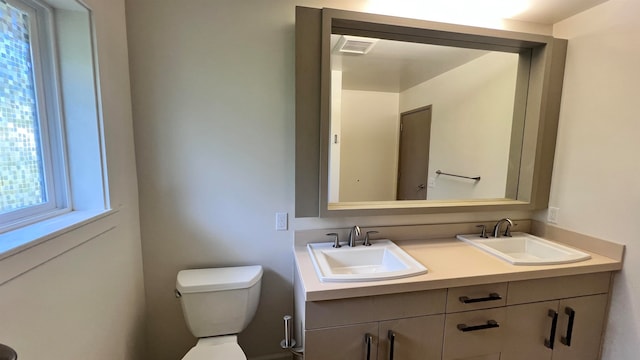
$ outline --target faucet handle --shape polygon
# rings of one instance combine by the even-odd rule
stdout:
[[[371,245],[370,240],[369,238],[370,234],[377,234],[380,232],[376,231],[367,231],[365,235],[365,239],[363,245],[365,246],[369,246]]]
[[[325,235],[330,236],[334,236],[334,243],[333,248],[340,248],[341,246],[339,242],[339,237],[338,233],[328,233]]]
[[[486,231],[486,225],[476,225],[476,227],[481,228],[481,232],[480,237],[484,238],[488,238]]]

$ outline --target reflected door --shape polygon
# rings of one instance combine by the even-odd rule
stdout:
[[[397,200],[425,200],[427,197],[427,183],[430,140],[432,107],[431,105],[412,110],[401,114],[400,125],[400,131],[397,192]]]

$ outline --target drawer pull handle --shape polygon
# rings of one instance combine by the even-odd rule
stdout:
[[[17,355],[15,351],[15,350],[8,346],[3,344],[0,344],[0,360],[15,360],[17,359]]]
[[[459,301],[466,304],[481,302],[492,301],[501,300],[502,298],[499,294],[495,293],[490,293],[488,297],[478,298],[470,298],[466,296],[463,296],[459,297]]]
[[[552,323],[549,338],[544,340],[544,346],[550,349],[554,349],[554,345],[556,334],[558,315],[558,313],[554,310],[550,309],[548,312],[548,316],[552,318]]]
[[[388,338],[390,342],[389,351],[389,360],[393,360],[394,356],[395,335],[395,333],[391,330],[389,330],[388,333]]]
[[[366,360],[371,360],[371,353],[372,341],[372,337],[369,333],[365,334],[366,355]]]
[[[500,326],[498,322],[494,320],[488,320],[486,324],[472,326],[468,326],[465,324],[458,324],[457,327],[459,331],[465,332],[481,330],[494,328],[498,328]]]
[[[565,313],[570,316],[569,317],[567,329],[566,336],[562,336],[560,340],[562,344],[563,344],[569,347],[571,346],[572,333],[573,329],[575,316],[575,311],[571,308],[566,306],[565,311]]]

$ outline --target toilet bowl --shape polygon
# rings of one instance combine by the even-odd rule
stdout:
[[[243,351],[237,342],[237,336],[233,335],[228,336],[220,336],[208,338],[200,338],[197,343],[181,360],[246,360],[246,357]]]
[[[263,271],[261,266],[242,266],[236,267],[184,270],[178,273],[176,284],[176,293],[180,300],[186,324],[194,336],[200,338],[195,346],[189,350],[182,360],[246,360],[246,356],[237,342],[237,334],[246,328],[253,318],[258,305]]]

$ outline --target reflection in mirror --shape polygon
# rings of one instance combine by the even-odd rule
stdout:
[[[529,61],[522,61],[529,53],[502,52],[331,34],[331,111],[329,157],[329,203],[373,201],[420,200],[516,199],[518,173],[522,145],[524,114],[514,109],[518,74]]]

